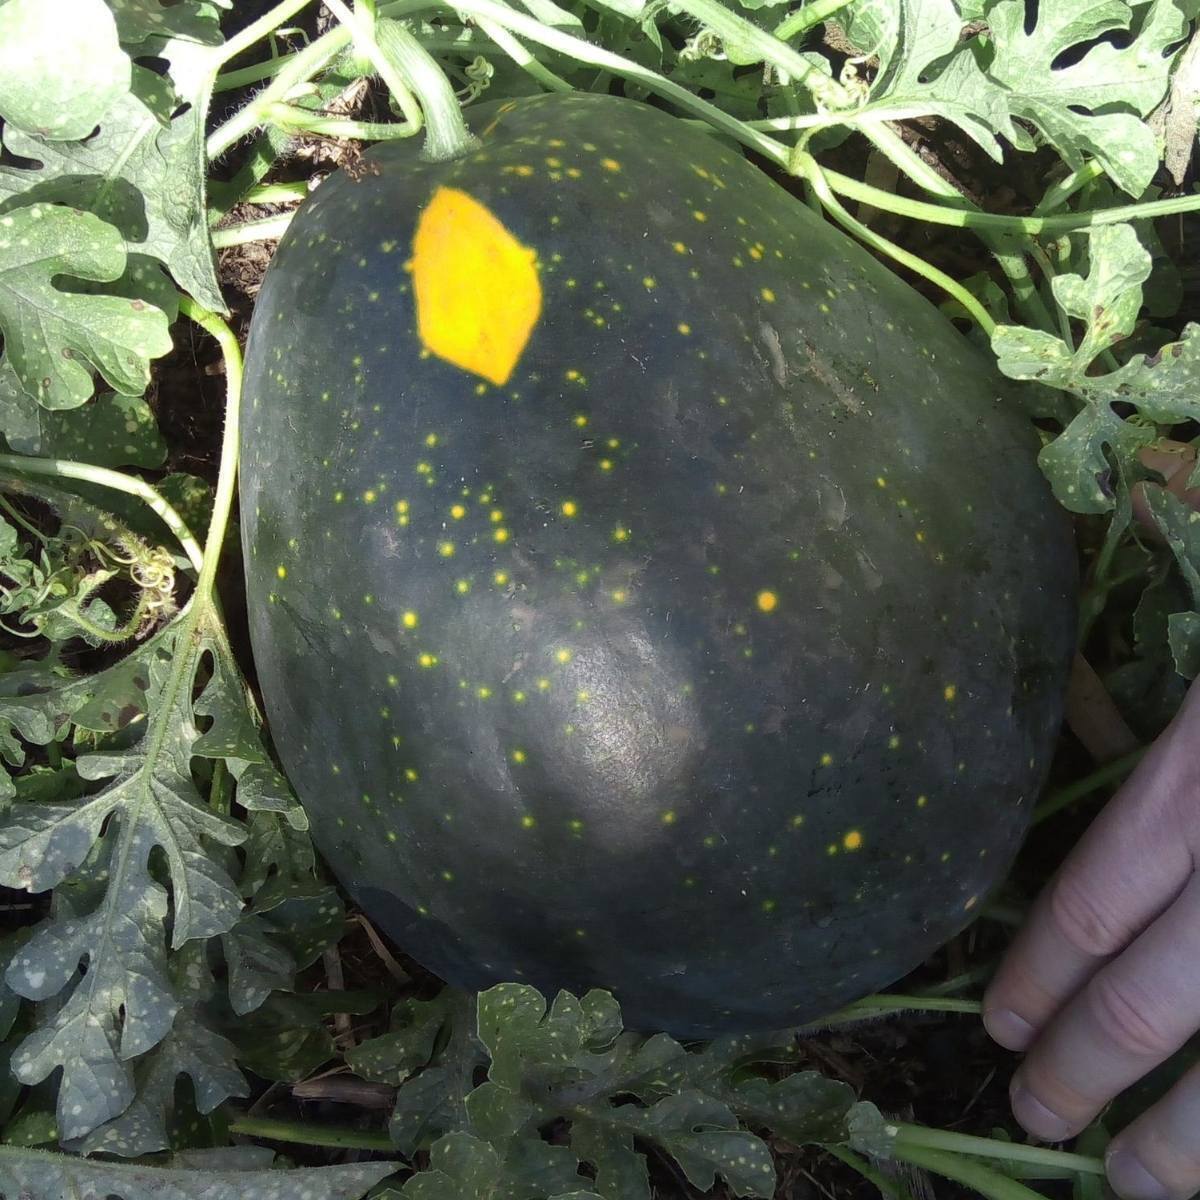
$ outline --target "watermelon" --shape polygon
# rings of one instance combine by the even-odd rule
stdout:
[[[448,981],[476,989],[501,980],[616,993],[631,1027],[700,1036],[802,1023],[899,978],[970,921],[1019,844],[1056,741],[1074,638],[1076,563],[1070,526],[1034,465],[1038,439],[1005,381],[936,308],[720,140],[649,105],[605,95],[547,95],[477,110],[478,144],[450,162],[427,162],[412,144],[387,143],[321,185],[296,216],[268,269],[249,332],[242,436],[241,510],[255,662],[278,753],[310,816],[316,843],[347,890],[399,947]]]

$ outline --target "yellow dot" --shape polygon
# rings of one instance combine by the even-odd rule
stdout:
[[[886,479],[882,476],[878,476],[875,481],[878,487],[882,489],[887,487],[887,483]]]
[[[387,684],[392,687],[398,686],[399,680],[395,674],[389,674],[387,677]]]
[[[778,597],[773,591],[767,590],[763,590],[758,593],[756,601],[758,607],[761,612],[768,613],[774,611],[778,604]]]
[[[489,517],[492,523],[499,523],[503,518],[503,511],[498,509],[494,509],[490,512]]]
[[[599,461],[599,466],[601,470],[607,472],[612,470],[613,466],[612,460],[606,458]]]
[[[751,257],[757,260],[762,259],[762,251],[756,246],[754,246],[749,249],[749,253]]]
[[[550,680],[546,678],[539,678],[537,681],[538,690],[544,692],[550,689]]]
[[[533,828],[536,824],[535,818],[531,815],[526,814],[521,819],[522,828],[529,829]]]
[[[926,536],[924,530],[918,530],[915,534],[915,539],[918,543],[922,543],[926,540]]]
[[[522,764],[526,762],[526,752],[520,748],[513,751],[511,756],[513,761],[518,764]]]
[[[466,515],[466,508],[460,504],[456,504],[451,507],[450,512],[453,519],[460,520]]]
[[[821,766],[826,767],[831,766],[833,762],[833,755],[827,752],[821,755],[819,761]]]
[[[763,300],[769,303],[773,303],[776,299],[776,295],[772,289],[768,288],[763,288],[760,293]]]
[[[670,825],[675,823],[677,819],[677,814],[673,811],[670,810],[663,813],[661,817],[662,823],[666,825]]]
[[[579,428],[583,428],[587,426],[589,422],[589,418],[584,414],[576,414],[573,420],[574,425]]]
[[[477,687],[477,696],[481,699],[485,700],[491,697],[491,689],[485,685]]]
[[[552,168],[560,168],[562,165],[562,160],[555,156],[547,156],[545,160],[546,165]]]
[[[404,773],[405,777],[408,782],[416,782],[419,778],[418,773],[414,768],[406,768]]]
[[[691,332],[691,326],[685,322],[680,322],[677,327],[680,334],[689,335]]]
[[[923,808],[927,806],[928,802],[928,798],[926,794],[921,794],[916,798],[916,803],[919,808]]]
[[[617,160],[607,157],[601,160],[601,166],[606,170],[614,173],[622,171],[621,165]]]
[[[629,539],[630,535],[629,529],[623,526],[617,526],[613,534],[614,540],[618,542],[625,542]]]
[[[692,214],[695,220],[702,223],[708,221],[707,213],[701,210],[693,210]]]
[[[769,914],[775,910],[778,902],[773,899],[767,899],[761,902],[761,910],[765,913]]]
[[[428,475],[432,470],[431,464],[423,461],[418,463],[416,469],[419,474]]]
[[[369,489],[363,492],[363,499],[365,503],[370,504],[374,503],[377,499],[377,492],[373,489]]]
[[[409,511],[409,502],[406,500],[398,500],[395,504],[395,511],[399,514],[407,514]]]
[[[888,738],[888,748],[894,750],[899,748],[901,744],[901,739],[899,735],[893,734]]]
[[[456,592],[461,595],[467,594],[470,590],[470,582],[465,579],[460,579],[456,581],[455,588]]]
[[[498,543],[505,543],[509,537],[509,531],[505,528],[501,527],[496,529],[493,534],[494,540]]]
[[[282,580],[286,578],[288,573],[285,565],[281,564],[277,566],[276,571],[277,577]]]
[[[439,555],[445,558],[452,557],[455,553],[455,546],[453,542],[447,541],[443,541],[438,544],[438,551]]]
[[[956,685],[952,684],[945,685],[945,687],[943,692],[944,698],[947,702],[951,702],[955,700],[957,693]]]
[[[650,276],[645,276],[642,281],[644,286],[647,290],[653,290],[656,286],[656,281],[654,277]]]
[[[858,850],[862,846],[863,840],[861,832],[857,830],[852,830],[847,832],[843,839],[843,845],[847,850],[852,851]]]
[[[435,656],[429,653],[421,653],[418,660],[421,667],[427,669],[432,668],[438,661]]]
[[[524,703],[526,699],[526,693],[522,690],[518,690],[513,693],[512,697],[515,703]]]
[[[683,254],[687,252],[687,247],[685,243],[679,241],[673,242],[673,248],[676,253]]]
[[[578,509],[577,505],[574,501],[568,500],[563,503],[561,507],[562,514],[567,517],[573,517],[577,515]]]
[[[509,577],[507,573],[503,571],[496,571],[493,577],[494,583],[498,586],[504,586],[509,582]]]
[[[573,656],[571,650],[564,648],[560,648],[555,654],[556,661],[560,664],[565,664],[571,661]]]
[[[791,823],[792,828],[799,828],[803,826],[805,819],[802,814],[797,814],[792,817]]]
[[[566,370],[565,375],[566,379],[570,381],[579,381],[582,377],[581,372],[573,368]]]
[[[405,628],[412,629],[417,627],[419,623],[419,619],[418,614],[414,611],[410,610],[404,612],[402,616],[402,623]]]
[[[431,448],[437,446],[439,442],[438,434],[430,432],[425,439],[425,445]]]
[[[627,599],[627,593],[623,590],[616,590],[611,593],[611,597],[614,603],[619,604],[624,604]]]

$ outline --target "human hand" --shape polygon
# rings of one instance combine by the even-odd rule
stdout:
[[[1192,687],[1181,711],[1091,827],[1043,892],[984,996],[984,1024],[992,1038],[1008,1049],[1029,1052],[1009,1087],[1014,1114],[1029,1134],[1047,1141],[1061,1141],[1080,1132],[1112,1098],[1171,1055],[1200,1029],[1200,686]],[[1110,1183],[1125,1200],[1184,1200],[1200,1190],[1200,1067],[1114,1139],[1105,1159]],[[1168,489],[1200,508],[1200,492],[1184,488],[1193,459],[1173,448],[1145,453],[1143,461],[1166,476]],[[1135,495],[1135,506],[1145,514],[1144,500]]]

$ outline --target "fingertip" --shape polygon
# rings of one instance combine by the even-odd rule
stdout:
[[[982,1018],[986,1033],[999,1045],[1011,1051],[1022,1052],[1028,1049],[1036,1035],[1035,1027],[1008,1008],[985,1008]]]

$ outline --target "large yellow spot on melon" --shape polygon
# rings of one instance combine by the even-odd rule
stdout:
[[[489,209],[460,189],[439,187],[419,218],[413,244],[412,269],[420,341],[431,353],[498,386],[508,382],[541,314],[542,292],[536,268],[536,251],[521,244]]]

